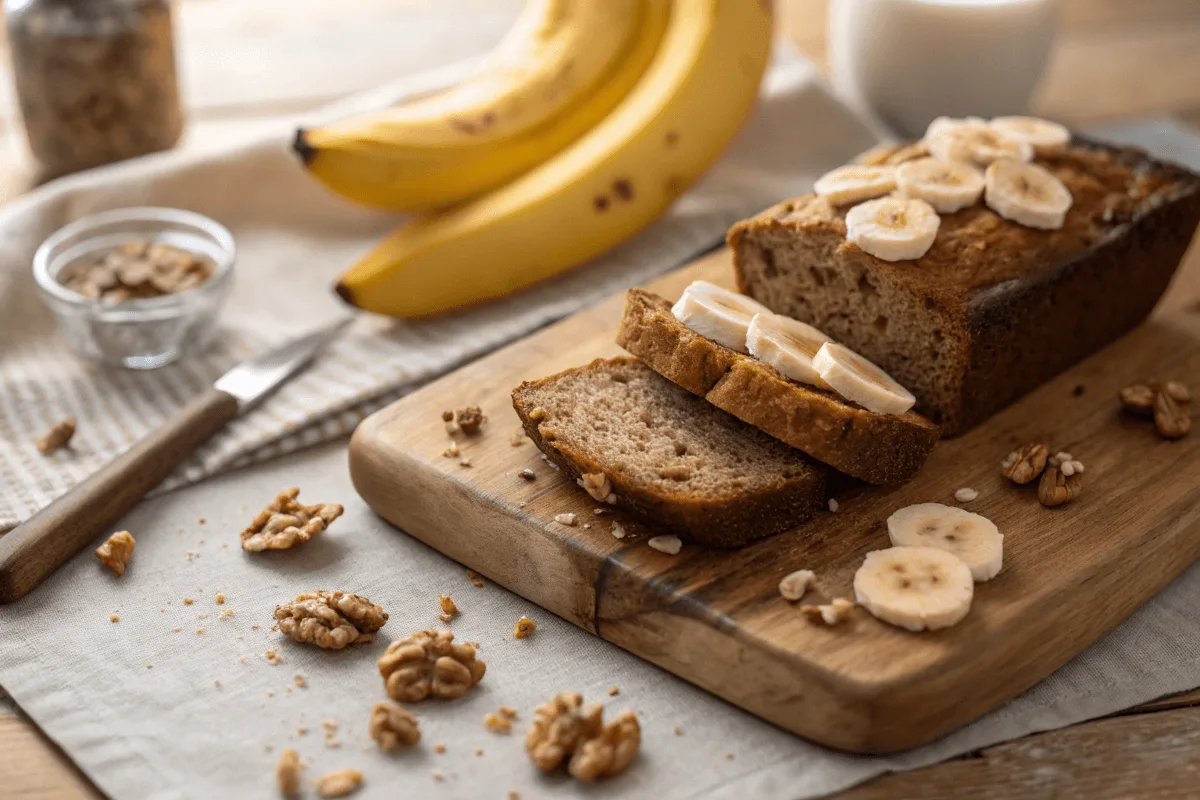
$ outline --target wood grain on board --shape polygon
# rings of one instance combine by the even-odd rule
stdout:
[[[406,15],[410,4],[433,6],[436,0],[265,0],[251,4],[234,0],[178,0],[180,37],[195,58],[182,65],[190,120],[186,147],[216,146],[277,125],[280,116],[320,106],[332,93],[367,88],[395,78],[399,53],[363,59],[361,43],[351,32],[321,40],[320,56],[293,43],[342,19],[368,19],[382,31],[391,15]],[[1170,113],[1200,128],[1200,83],[1193,79],[1200,59],[1200,31],[1194,26],[1200,13],[1195,0],[1063,0],[1061,44],[1035,105],[1039,114],[1080,122],[1144,112]],[[1041,734],[915,772],[877,778],[856,791],[871,797],[909,796],[1027,798],[1035,780],[1053,772],[1063,778],[1052,785],[1058,793],[1123,798],[1140,792],[1119,790],[1128,776],[1144,776],[1145,795],[1195,784],[1195,766],[1186,758],[1159,758],[1164,742],[1141,729],[1099,721]],[[102,795],[23,717],[6,717],[0,707],[0,751],[14,757],[0,760],[0,785],[21,800],[95,800]],[[7,52],[0,29],[0,203],[31,187],[32,173],[12,109]],[[826,63],[826,0],[779,0],[781,30],[818,65]],[[1178,310],[1200,302],[1200,248],[1193,248],[1160,309]],[[258,63],[251,97],[243,81],[214,80],[221,65],[201,56],[223,48],[254,55]],[[1163,729],[1184,732],[1200,725],[1200,699],[1198,695]],[[1028,747],[1037,758],[1003,760],[1003,769],[988,768],[1008,747]],[[1165,54],[1159,46],[1172,29],[1182,30],[1188,43]],[[1096,78],[1115,71],[1140,78],[1112,85]],[[1077,776],[1075,768],[1087,746],[1089,775]],[[1156,104],[1147,103],[1143,85],[1151,84]],[[1134,721],[1139,711],[1156,711],[1157,703],[1130,710]],[[489,3],[493,0],[453,0],[459,5]],[[1154,721],[1162,712],[1144,716]]]
[[[794,530],[732,551],[688,546],[675,558],[650,549],[644,539],[660,531],[644,528],[618,511],[596,518],[594,500],[542,460],[534,447],[510,444],[518,425],[509,392],[521,382],[620,352],[613,342],[624,298],[620,295],[454,372],[363,421],[350,444],[350,469],[359,493],[378,513],[406,532],[551,611],[788,730],[831,746],[858,752],[890,752],[922,744],[962,726],[1034,684],[1111,629],[1200,555],[1200,437],[1167,443],[1143,421],[1121,416],[1115,394],[1140,375],[1200,375],[1200,312],[1158,317],[959,439],[941,442],[916,480],[892,491],[857,485],[835,493],[841,506]],[[981,493],[967,508],[990,517],[1005,534],[1005,569],[998,578],[978,586],[971,615],[953,629],[917,635],[880,623],[861,611],[834,628],[810,622],[779,596],[777,584],[789,571],[816,569],[819,591],[808,603],[853,596],[851,581],[866,552],[888,546],[885,519],[895,509],[917,502],[953,502],[955,490],[966,485]],[[1087,465],[1083,498],[1055,510],[1040,506],[1032,487],[1015,487],[1001,477],[997,464],[1015,446],[1038,441],[1072,453]],[[458,446],[471,465],[443,456],[448,440],[440,422],[443,409],[479,404],[490,418],[486,435],[460,438]],[[723,250],[650,285],[672,300],[693,279],[732,284],[729,254]],[[609,535],[615,520],[640,535],[633,541]],[[571,511],[590,527],[557,524],[554,516]],[[532,483],[517,476],[526,467],[538,474]]]

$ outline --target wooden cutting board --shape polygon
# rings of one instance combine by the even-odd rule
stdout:
[[[1200,432],[1173,443],[1157,437],[1150,422],[1121,415],[1115,394],[1127,383],[1146,374],[1192,381],[1200,374],[1200,313],[1191,311],[1153,320],[963,437],[940,443],[917,480],[893,491],[855,485],[835,493],[841,507],[791,531],[735,551],[687,546],[674,558],[647,547],[648,530],[622,520],[638,537],[618,541],[608,532],[615,516],[594,516],[595,501],[549,466],[531,443],[512,445],[520,427],[509,397],[517,383],[620,352],[613,341],[624,298],[614,297],[453,373],[364,420],[350,445],[350,468],[357,491],[380,515],[411,535],[540,606],[786,729],[829,746],[862,753],[886,753],[920,745],[964,725],[1027,689],[1108,632],[1200,555]],[[833,629],[809,621],[777,594],[780,577],[802,567],[817,571],[821,598],[852,597],[852,576],[868,551],[888,546],[885,521],[891,511],[914,502],[952,503],[959,487],[978,489],[979,498],[964,507],[992,518],[1005,535],[1005,570],[992,581],[978,586],[972,611],[958,627],[919,635],[887,626],[860,609]],[[1009,451],[1033,440],[1070,452],[1087,466],[1081,498],[1055,510],[1040,506],[1034,487],[1015,487],[1002,478],[997,465]],[[470,467],[442,454],[449,443],[440,412],[478,403],[490,418],[481,436],[458,438]],[[695,278],[731,284],[728,252],[720,251],[649,286],[672,299]],[[582,525],[568,528],[552,519],[563,512],[576,512]],[[532,483],[517,476],[527,466],[538,475]]]

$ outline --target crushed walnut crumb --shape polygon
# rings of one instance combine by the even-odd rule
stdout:
[[[650,538],[647,544],[654,550],[670,555],[676,555],[681,551],[682,543],[678,536],[672,535],[663,535]]]
[[[532,481],[536,479],[536,473],[532,469],[528,468],[524,468],[518,473],[519,477],[527,481]]]
[[[619,687],[614,685],[609,688],[608,693],[609,696],[617,696],[620,692]]]
[[[571,776],[589,783],[621,772],[633,761],[640,745],[640,726],[635,715],[630,711],[623,712],[610,724],[604,726],[602,703],[583,704],[582,697],[574,693],[562,692],[535,710],[533,723],[526,736],[525,745],[530,759],[539,770],[546,773],[554,772],[565,760]]]
[[[682,728],[678,726],[673,726],[673,734],[676,736],[682,736],[683,732]]]
[[[369,731],[371,736],[385,752],[394,752],[401,749],[401,746],[413,746],[419,743],[421,736],[418,718],[403,707],[387,702],[379,702],[372,707],[369,725]]]
[[[452,442],[445,449],[442,454],[443,457],[452,458],[460,458],[461,452],[456,442]]]
[[[971,502],[977,499],[979,495],[978,491],[972,488],[966,487],[957,489],[954,495],[956,502],[963,503]]]
[[[195,629],[195,633],[198,634],[204,634],[205,632],[205,628],[203,627],[199,627]]]
[[[479,406],[468,406],[455,412],[455,420],[460,430],[467,435],[475,435],[479,433],[482,425],[487,421],[487,417],[483,413]]]
[[[439,601],[444,622],[458,613],[458,608],[456,604],[449,595],[439,594]]]
[[[433,751],[438,754],[444,754],[446,751],[446,745],[442,743],[434,744]]]
[[[119,621],[119,617],[118,615],[114,613],[109,615],[110,622],[115,623]]]
[[[458,462],[460,466],[468,468],[472,467],[472,460],[468,457],[464,457]]]
[[[518,790],[513,789],[509,789],[506,794],[507,800],[520,800],[520,794]]]
[[[435,769],[430,771],[431,777],[437,782],[443,782],[445,779],[444,773],[441,770]]]
[[[514,638],[519,639],[527,638],[534,632],[537,626],[536,622],[525,616],[521,616],[516,623],[514,631]]]
[[[622,539],[626,537],[627,533],[626,529],[618,522],[614,521],[612,524],[610,531],[613,537],[617,539]]]
[[[243,550],[254,552],[289,549],[299,544],[307,542],[324,531],[332,521],[343,514],[343,506],[336,504],[322,504],[304,505],[296,501],[300,489],[292,487],[279,494],[251,523],[240,535]]]
[[[830,604],[814,605],[802,605],[799,610],[806,616],[814,621],[818,620],[829,626],[838,624],[851,611],[857,606],[855,602],[839,597],[833,599]]]
[[[273,666],[276,666],[283,663],[282,657],[278,652],[278,651],[272,648],[273,649],[267,649],[263,654],[264,659]]]
[[[577,525],[577,517],[575,513],[561,513],[554,516],[554,521],[565,526],[572,527]]]
[[[785,600],[796,601],[801,599],[816,579],[816,574],[812,570],[803,569],[787,574],[780,582],[778,588],[780,594]]]
[[[516,430],[518,431],[513,432],[510,438],[510,446],[517,447],[524,445],[528,440],[528,439],[523,429]]]
[[[293,677],[293,682],[297,688],[306,689],[308,686],[307,680],[305,676],[299,673],[295,673]]]
[[[215,595],[215,600],[216,604],[224,604],[226,598],[223,592],[217,591]]]
[[[430,696],[442,699],[453,699],[465,695],[483,676],[486,670],[486,663],[476,658],[475,648],[467,643],[454,643],[454,634],[448,630],[436,631],[425,630],[392,643],[378,660],[377,665],[390,697],[400,702],[418,702]]]
[[[363,781],[363,773],[353,769],[345,769],[329,773],[316,780],[316,785],[319,797],[324,798],[338,798],[348,796],[359,789]]]
[[[136,541],[129,531],[119,531],[114,533],[96,549],[95,553],[100,562],[106,566],[118,577],[123,575],[136,546]]]
[[[610,480],[604,472],[598,473],[585,473],[577,480],[577,484],[584,489],[594,500],[612,505],[616,503],[616,497]]]
[[[512,725],[510,720],[495,713],[487,713],[484,717],[484,725],[485,729],[493,733],[506,734],[510,733]]]
[[[299,796],[302,788],[302,774],[304,767],[297,752],[292,749],[284,749],[276,766],[275,774],[280,793],[285,797],[292,798]]]
[[[486,584],[480,575],[468,569],[467,574],[468,580],[477,588],[484,588]]]
[[[43,455],[50,455],[58,450],[68,446],[71,439],[76,431],[77,424],[75,417],[67,417],[56,424],[41,438],[36,443],[37,450]]]
[[[186,597],[184,598],[183,599],[183,604],[186,605],[191,605],[195,602],[192,598]]]

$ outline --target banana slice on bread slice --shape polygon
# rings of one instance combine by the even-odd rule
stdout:
[[[693,281],[672,308],[672,314],[682,323],[695,332],[740,353],[747,353],[747,332],[755,315],[764,313],[771,314],[770,310],[747,296],[728,290],[706,281]]]
[[[872,412],[884,414],[903,414],[914,406],[915,396],[879,367],[864,357],[838,343],[825,342],[812,360],[813,366],[822,379],[840,395]]]
[[[786,377],[792,380],[827,390],[833,390],[832,386],[821,376],[814,365],[814,358],[823,345],[831,341],[830,337],[814,327],[794,319],[768,312],[755,315],[747,331],[746,342],[749,355],[773,367]]]
[[[898,546],[869,553],[855,575],[853,583],[856,599],[867,611],[880,620],[912,631],[933,630],[950,627],[962,620],[970,610],[974,588],[971,572],[961,560],[945,550],[933,547]]]
[[[934,503],[923,503],[900,508],[887,519],[889,538],[893,545],[901,547],[932,547],[944,550],[964,562],[976,582],[988,581],[1001,571],[1003,563],[1003,536],[993,522],[985,517],[960,508]]]

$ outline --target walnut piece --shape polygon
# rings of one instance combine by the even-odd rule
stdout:
[[[302,788],[301,779],[304,768],[296,751],[292,749],[285,749],[282,753],[276,767],[275,772],[280,794],[288,798],[298,797]]]
[[[337,798],[344,797],[358,790],[363,782],[363,772],[351,769],[345,769],[323,775],[316,782],[318,795],[322,798]]]
[[[674,535],[663,535],[650,538],[647,543],[654,550],[670,555],[676,555],[680,552],[682,545],[680,538]]]
[[[536,622],[522,615],[518,620],[514,629],[514,638],[519,639],[527,638],[534,632],[537,626]]]
[[[319,591],[300,595],[294,601],[277,606],[274,612],[280,631],[299,642],[309,642],[325,649],[341,649],[352,643],[364,643],[373,641],[375,633],[387,623],[388,615],[381,607],[360,596],[339,591]]]
[[[590,782],[619,773],[631,763],[640,745],[640,726],[633,712],[625,711],[606,727],[603,723],[603,706],[599,703],[583,704],[580,694],[564,692],[535,709],[533,723],[526,736],[525,745],[530,759],[539,770],[546,773],[554,771],[567,759],[569,773],[581,781]]]
[[[449,595],[439,594],[439,598],[440,606],[444,615],[451,617],[458,613],[457,605]]]
[[[256,517],[248,528],[241,533],[241,542],[244,550],[255,552],[266,550],[283,550],[308,541],[325,530],[329,524],[343,513],[343,506],[336,504],[322,504],[304,505],[295,501],[300,489],[293,487],[281,493]]]
[[[99,560],[113,572],[118,577],[123,575],[135,548],[136,544],[134,537],[127,531],[119,531],[114,533],[102,544],[96,549],[95,553]]]
[[[1187,435],[1191,427],[1191,420],[1189,415],[1178,400],[1165,390],[1157,393],[1154,400],[1153,415],[1156,429],[1161,436],[1168,439],[1178,439]]]
[[[507,734],[511,731],[512,724],[510,720],[504,716],[494,713],[487,713],[484,718],[484,728],[494,733]]]
[[[479,433],[481,426],[487,419],[479,406],[468,406],[455,412],[455,420],[459,428],[464,434],[473,435]]]
[[[1153,416],[1154,401],[1157,391],[1148,383],[1138,383],[1126,387],[1120,390],[1119,399],[1124,409],[1135,415],[1148,418]]]
[[[215,273],[215,265],[208,257],[163,243],[135,240],[126,243],[94,259],[70,265],[59,274],[59,281],[67,288],[87,298],[99,300],[104,303],[117,303],[132,299],[152,298],[188,290],[206,282]]]
[[[375,703],[372,709],[369,724],[370,735],[379,745],[383,751],[394,752],[400,749],[401,745],[414,746],[421,740],[418,718],[402,707],[386,702]]]
[[[484,675],[487,665],[476,657],[475,647],[467,643],[454,643],[453,632],[424,630],[392,643],[378,660],[377,665],[390,697],[401,702],[417,702],[432,696],[443,699],[453,699],[465,695]]]
[[[48,455],[67,446],[75,433],[77,424],[75,418],[68,417],[54,425],[44,436],[36,442],[37,449],[43,455]]]
[[[604,472],[598,473],[585,473],[577,481],[578,485],[585,489],[592,498],[599,502],[604,502],[608,504],[615,504],[616,498],[610,479]]]
[[[1055,458],[1048,465],[1040,480],[1038,487],[1038,499],[1045,507],[1055,507],[1066,503],[1074,499],[1082,492],[1082,473],[1077,471],[1070,475],[1064,474],[1063,467]]]
[[[1041,476],[1046,467],[1049,457],[1049,449],[1046,445],[1038,443],[1028,444],[1009,454],[1001,464],[1003,476],[1018,484],[1028,484]]]
[[[812,605],[802,605],[799,610],[810,619],[822,621],[826,625],[832,626],[838,624],[851,611],[857,606],[855,602],[839,597],[833,599],[830,604]]]
[[[816,578],[815,574],[812,570],[802,569],[786,575],[780,582],[778,588],[781,595],[785,600],[796,601],[802,598]]]

